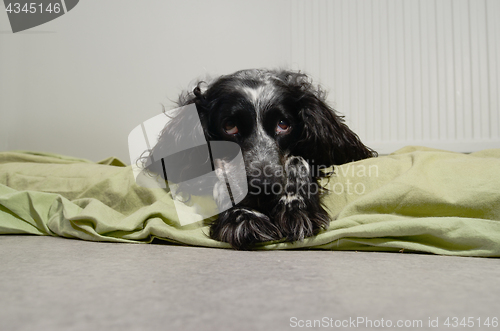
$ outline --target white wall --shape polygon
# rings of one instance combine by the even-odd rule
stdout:
[[[468,152],[488,148],[500,148],[500,0],[495,0],[291,0],[292,31],[291,44],[292,62],[310,73],[330,90],[330,99],[337,110],[345,114],[349,124],[367,144],[382,153],[388,153],[407,145],[420,145],[462,152]]]
[[[127,136],[132,129],[143,121],[161,112],[161,104],[173,106],[172,100],[192,81],[201,76],[229,73],[239,69],[255,67],[274,67],[287,65],[289,61],[289,7],[286,0],[252,0],[182,1],[84,0],[62,17],[24,32],[12,34],[6,13],[0,9],[0,151],[17,149],[61,153],[98,161],[113,154],[128,162]]]
[[[5,11],[0,10],[0,150],[19,149],[60,153],[97,160],[113,155],[128,161],[127,137],[130,130],[143,121],[161,112],[161,104],[171,107],[178,93],[198,77],[223,74],[250,67],[290,67],[308,72],[330,92],[330,100],[367,144],[386,154],[411,143],[461,151],[468,151],[500,146],[500,0],[242,0],[182,1],[84,0],[62,17],[24,32],[12,34]]]

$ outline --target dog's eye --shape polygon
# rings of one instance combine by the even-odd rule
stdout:
[[[237,134],[239,132],[238,127],[237,127],[235,122],[231,121],[226,121],[223,127],[224,131],[228,134],[233,135]]]
[[[285,133],[287,133],[290,129],[291,128],[288,121],[286,120],[280,120],[277,125],[276,128],[276,133],[280,134]]]

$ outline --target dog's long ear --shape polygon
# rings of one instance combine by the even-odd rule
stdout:
[[[314,86],[305,74],[289,73],[286,80],[291,87],[293,95],[298,96],[295,103],[295,107],[298,107],[298,116],[302,123],[300,128],[301,132],[300,137],[294,148],[294,154],[300,155],[309,160],[313,160],[316,165],[324,165],[326,166],[343,164],[349,162],[376,156],[377,153],[364,145],[359,138],[344,122],[343,117],[337,114],[325,101],[325,94],[321,89]]]
[[[207,148],[201,143],[206,141],[205,133],[203,123],[206,117],[203,111],[204,96],[200,88],[200,83],[190,92],[185,92],[180,95],[178,103],[179,108],[165,113],[165,115],[171,118],[161,132],[156,144],[142,160],[145,167],[149,172],[165,177],[165,167],[178,170],[173,172],[168,172],[168,180],[177,183],[203,174],[204,169],[202,165],[207,164],[211,171],[210,159]],[[188,146],[199,146],[199,148],[193,148],[185,149]],[[164,157],[173,153],[172,157]],[[193,104],[197,106],[187,106]]]

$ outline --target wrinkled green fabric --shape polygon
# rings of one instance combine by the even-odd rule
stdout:
[[[418,147],[408,147],[390,155],[349,163],[336,168],[335,175],[321,182],[330,192],[322,200],[334,220],[330,227],[316,236],[297,243],[272,242],[259,245],[258,249],[312,248],[316,249],[421,252],[450,255],[475,256],[500,256],[500,149],[487,150],[467,155]],[[179,225],[169,191],[161,189],[148,189],[136,185],[131,169],[116,158],[110,158],[98,163],[80,159],[51,154],[23,152],[0,152],[0,234],[29,234],[58,236],[96,241],[150,243],[155,237],[178,244],[228,248],[228,244],[215,241],[207,237],[208,227],[199,222],[183,226]],[[203,197],[193,197],[211,208],[209,198],[206,202]]]

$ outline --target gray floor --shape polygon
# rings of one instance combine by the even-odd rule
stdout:
[[[247,252],[154,244],[150,245],[98,243],[58,238],[29,236],[0,236],[0,330],[280,330],[307,329],[308,323],[321,323],[320,329],[383,329],[391,323],[391,329],[417,329],[412,323],[422,323],[418,329],[462,329],[445,326],[446,318],[471,318],[468,330],[500,329],[477,324],[500,317],[500,260],[397,253],[302,251]],[[438,323],[439,328],[429,328],[429,320]]]

